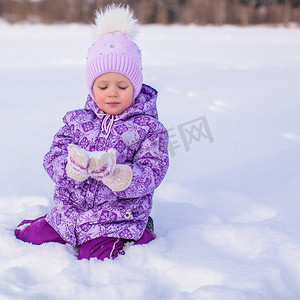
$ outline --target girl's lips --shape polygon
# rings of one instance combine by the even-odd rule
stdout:
[[[114,106],[120,104],[120,102],[108,102],[105,104],[111,105],[109,106]]]

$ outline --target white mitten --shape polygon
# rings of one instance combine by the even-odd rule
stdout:
[[[109,154],[109,152],[101,151],[93,151],[95,152],[90,152],[89,157],[90,155],[88,170],[89,175],[93,178],[99,181],[103,180],[104,178],[108,178],[112,176],[115,171],[116,167],[116,163],[115,152],[114,153],[114,157]]]
[[[132,170],[130,166],[123,164],[116,164],[116,153],[114,149],[109,149],[107,153],[108,153],[111,158],[112,161],[115,166],[115,168],[114,172],[110,174],[111,175],[104,178],[103,178],[102,182],[107,186],[113,191],[122,191],[126,189],[130,184],[132,180],[133,175],[132,174]]]
[[[89,161],[89,152],[81,148],[74,144],[70,144],[68,147],[68,156],[66,168],[66,172],[69,177],[77,181],[81,182],[86,180],[89,176],[87,169]]]

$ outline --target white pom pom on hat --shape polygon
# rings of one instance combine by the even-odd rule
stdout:
[[[88,52],[86,64],[86,81],[90,93],[93,97],[93,83],[98,77],[106,73],[113,72],[120,73],[127,77],[133,85],[134,91],[134,100],[140,92],[143,80],[142,71],[141,51],[132,39],[136,36],[138,26],[137,20],[133,18],[133,14],[128,7],[113,5],[107,7],[104,11],[96,12],[94,31],[96,37],[96,41],[90,48]]]
[[[95,22],[94,31],[97,39],[98,38],[107,33],[120,32],[127,35],[130,39],[134,39],[138,31],[137,19],[134,19],[132,11],[130,10],[128,6],[123,6],[113,4],[109,6],[103,11],[96,11],[95,16]]]

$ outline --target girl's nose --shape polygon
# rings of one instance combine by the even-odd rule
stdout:
[[[111,87],[108,94],[109,97],[117,97],[118,95],[117,89],[113,87]]]

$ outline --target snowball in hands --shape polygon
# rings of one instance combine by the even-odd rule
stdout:
[[[111,149],[107,151],[109,152],[101,151],[90,152],[90,157],[88,169],[88,172],[91,177],[99,181],[103,179],[104,178],[110,178],[114,173],[116,169],[116,155],[115,150]]]
[[[91,177],[99,181],[101,181],[113,191],[123,191],[128,187],[131,182],[132,178],[132,172],[131,168],[127,165],[121,164],[116,164],[116,153],[114,149],[109,149],[107,152],[101,151],[90,152],[90,158],[89,162],[88,171]]]
[[[106,152],[107,151],[98,151],[90,152],[83,149],[71,143],[68,147],[68,159],[66,167],[66,172],[69,177],[77,181],[84,181],[90,177],[91,177],[99,181],[101,181],[113,191],[122,191],[126,189],[130,184],[132,180],[132,171],[130,166],[121,164],[116,164],[116,153],[114,149],[110,149]]]

